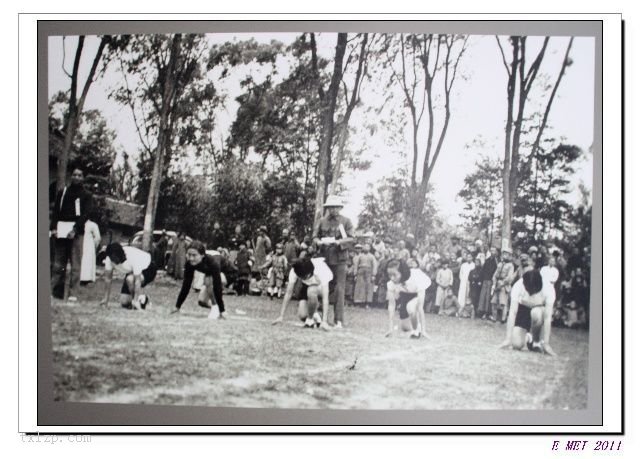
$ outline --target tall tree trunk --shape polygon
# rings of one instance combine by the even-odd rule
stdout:
[[[536,241],[538,240],[537,235],[538,213],[537,197],[538,191],[538,169],[539,165],[537,156],[538,156],[537,152],[534,152],[534,165],[535,169],[534,182],[534,193],[533,202],[534,210],[533,233],[533,240]]]
[[[108,42],[110,37],[103,35],[93,60],[92,65],[84,85],[81,95],[79,99],[77,97],[78,77],[80,61],[84,44],[85,36],[79,36],[78,41],[71,78],[71,83],[68,114],[64,129],[65,135],[63,146],[57,161],[57,180],[56,187],[57,191],[61,191],[66,185],[66,177],[71,147],[77,131],[80,116],[82,113],[87,94],[92,83],[104,50]]]
[[[154,165],[146,208],[144,221],[142,246],[143,250],[150,252],[152,247],[152,235],[154,227],[159,195],[163,176],[164,166],[164,158],[167,147],[167,142],[170,137],[169,128],[169,117],[172,107],[172,101],[175,90],[176,78],[176,63],[180,53],[181,37],[180,33],[173,36],[168,67],[166,70],[163,88],[162,104],[160,114],[158,138],[154,161]]]
[[[502,240],[511,242],[511,217],[513,200],[510,183],[511,171],[511,142],[513,123],[513,112],[518,61],[519,47],[519,42],[517,37],[511,37],[513,50],[513,53],[507,88],[507,120],[505,126],[505,148],[502,174],[503,196],[503,213],[501,234]]]
[[[549,39],[545,38],[542,48],[525,76],[525,37],[510,37],[513,50],[512,62],[510,66],[508,83],[508,105],[507,122],[505,126],[505,152],[503,168],[503,203],[502,240],[512,244],[512,229],[513,207],[516,193],[521,179],[520,174],[520,137],[524,116],[524,109],[529,92],[535,79],[545,53]],[[530,152],[528,161],[533,161],[537,154],[543,133],[545,129],[552,104],[559,85],[569,63],[569,54],[573,40],[571,38],[567,47],[562,65],[546,106],[545,111]],[[517,117],[513,120],[512,110],[514,105],[516,76],[519,76],[519,101]]]
[[[424,70],[424,96],[422,109],[417,117],[415,100],[409,93],[407,85],[403,88],[412,113],[413,129],[414,136],[413,141],[414,152],[409,207],[409,226],[414,235],[420,239],[423,235],[425,223],[422,219],[429,182],[446,136],[451,115],[451,101],[450,96],[460,60],[466,48],[466,37],[458,54],[452,57],[452,52],[456,39],[441,36],[425,35],[421,46],[419,60]],[[434,137],[436,133],[434,113],[434,103],[433,84],[437,72],[444,73],[444,118],[442,126],[437,134],[437,141],[434,149]],[[420,183],[416,183],[417,155],[417,133],[425,104],[428,111],[428,122],[427,139]],[[433,62],[433,70],[430,69],[431,44],[435,38],[437,46],[435,58]],[[442,46],[444,46],[445,58],[440,66],[439,61]],[[406,74],[403,60],[403,74]]]
[[[335,194],[337,191],[338,182],[341,174],[342,163],[344,155],[344,152],[348,135],[348,126],[344,124],[345,122],[341,123],[340,131],[338,137],[338,149],[333,170],[331,179],[331,183],[329,187],[329,193]]]
[[[348,101],[344,117],[339,126],[338,143],[338,149],[333,169],[330,190],[331,194],[337,192],[337,187],[341,174],[341,170],[348,133],[348,129],[350,117],[355,107],[359,100],[359,94],[362,80],[364,76],[367,57],[367,50],[368,34],[365,33],[362,38],[359,57],[358,65],[353,88],[350,99]],[[345,83],[344,87],[345,97],[349,94]]]
[[[322,217],[326,190],[330,181],[330,159],[334,127],[334,116],[339,85],[342,78],[343,69],[342,65],[346,47],[347,39],[347,33],[339,33],[337,39],[333,73],[328,92],[325,97],[322,121],[322,134],[319,154],[318,169],[316,188],[316,197],[314,221],[314,226]]]

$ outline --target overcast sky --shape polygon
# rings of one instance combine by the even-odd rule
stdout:
[[[469,42],[469,47],[460,64],[460,74],[465,77],[456,81],[452,98],[452,116],[446,138],[432,177],[433,197],[441,212],[452,224],[460,223],[459,215],[463,205],[456,197],[462,186],[464,178],[473,168],[476,159],[481,153],[502,157],[504,137],[504,123],[506,116],[506,73],[494,36],[471,36]],[[549,135],[580,147],[587,153],[593,142],[594,76],[594,38],[575,38],[571,51],[572,64],[568,69],[561,83],[548,121]],[[362,128],[371,121],[361,108],[356,108],[350,122],[360,131],[349,140],[366,149],[366,155],[373,160],[373,166],[367,171],[347,174],[344,178],[346,188],[344,213],[356,223],[364,193],[399,167],[405,167],[400,151],[411,153],[411,131],[408,125],[405,131],[405,141],[390,148],[382,130],[371,136]],[[108,99],[108,95],[121,77],[117,71],[111,71],[92,85],[84,109],[99,109],[117,134],[117,148],[135,156],[139,143],[130,109]],[[70,80],[63,70],[63,37],[50,37],[49,42],[49,96],[69,88]],[[240,92],[239,82],[246,74],[248,68],[244,67],[218,87],[228,94],[226,107],[217,116],[219,135],[226,138],[237,109],[234,99]],[[540,72],[556,78],[569,38],[552,36]],[[253,37],[262,43],[275,39],[290,44],[297,34],[212,34],[207,37],[212,44]],[[591,189],[593,172],[591,156],[589,153],[573,179],[576,188],[581,181]],[[81,67],[80,78],[88,73],[98,40],[94,37],[87,37]],[[329,59],[333,59],[336,34],[321,34],[318,39],[319,53]],[[65,41],[65,68],[70,72],[77,40],[69,36]],[[376,105],[376,97],[382,97],[378,88],[366,88],[366,82],[361,96],[366,105]],[[527,43],[529,53],[537,50],[542,42],[541,38],[531,37]],[[484,138],[485,150],[464,148],[480,137]],[[286,74],[287,63],[281,60],[278,68],[281,78]],[[541,105],[547,101],[533,94],[533,104]],[[258,81],[262,72],[253,67],[251,71]],[[421,151],[425,145],[420,141]]]

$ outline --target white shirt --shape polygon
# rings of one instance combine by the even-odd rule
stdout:
[[[524,286],[523,279],[521,278],[512,286],[511,295],[512,306],[521,302],[523,299],[535,301],[540,306],[548,306],[552,307],[555,302],[556,296],[555,290],[551,284],[543,281],[542,291],[534,295],[529,295]]]
[[[421,261],[421,266],[425,268],[426,269],[430,268],[430,265],[434,262],[440,259],[440,255],[438,253],[434,252],[426,252],[424,256]]]
[[[301,280],[306,286],[324,285],[328,285],[333,278],[333,274],[322,256],[317,258],[312,258],[311,261],[314,266],[314,274],[309,279]],[[291,286],[298,278],[298,277],[292,268],[289,275],[289,281]]]
[[[389,294],[393,294],[396,298],[398,293],[402,292],[413,293],[418,293],[423,292],[428,289],[431,284],[430,278],[422,271],[420,269],[412,268],[410,277],[402,284],[397,284],[392,281],[388,281],[387,286],[387,290]]]
[[[559,272],[557,268],[549,266],[545,266],[541,268],[540,273],[545,283],[548,282],[552,284],[555,284],[559,277]]]
[[[140,275],[144,269],[146,269],[151,264],[151,256],[150,254],[132,246],[125,246],[123,249],[127,258],[122,264],[116,264],[111,261],[109,257],[106,257],[104,262],[105,270],[110,271],[115,268],[118,272],[125,274],[133,273],[135,275]]]

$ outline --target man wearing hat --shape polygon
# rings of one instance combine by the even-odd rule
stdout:
[[[506,322],[509,297],[512,281],[514,276],[515,268],[511,258],[511,249],[507,241],[503,241],[500,261],[497,266],[493,279],[494,290],[491,301],[491,312],[489,317],[491,321],[499,320],[504,323]]]
[[[323,257],[333,274],[333,278],[330,285],[334,307],[334,320],[336,328],[342,328],[344,318],[343,316],[347,267],[348,253],[349,247],[353,241],[353,225],[348,218],[340,214],[343,205],[341,199],[335,195],[329,195],[324,205],[328,213],[319,220],[314,229],[313,238],[319,249],[318,256]]]
[[[254,244],[255,250],[254,254],[255,260],[254,266],[255,270],[259,270],[259,267],[265,264],[266,260],[267,253],[271,252],[271,242],[269,238],[266,233],[267,229],[265,225],[259,227],[258,231],[258,235],[256,239]]]

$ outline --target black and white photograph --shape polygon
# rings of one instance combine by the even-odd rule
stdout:
[[[213,26],[210,32],[48,36],[47,59],[50,296],[53,401],[64,402],[246,408],[358,410],[587,410],[589,398],[589,366],[591,323],[592,204],[594,181],[596,78],[596,38],[588,36],[475,34],[419,32],[217,32]]]

